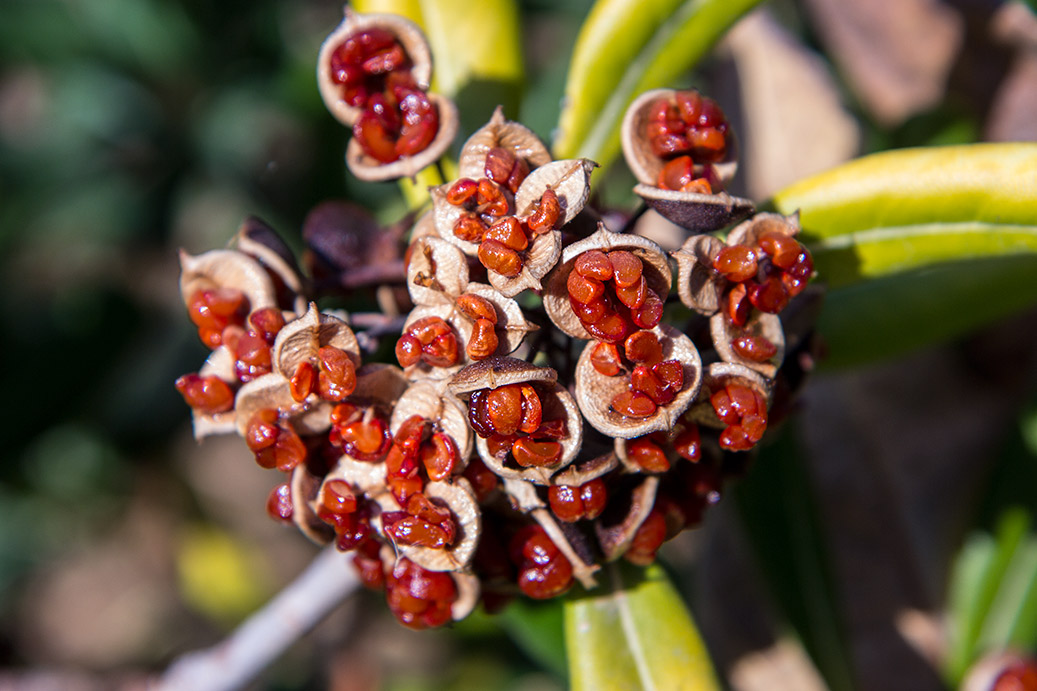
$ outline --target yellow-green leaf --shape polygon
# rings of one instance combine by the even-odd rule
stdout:
[[[698,631],[682,599],[657,565],[643,570],[611,563],[606,568],[606,577],[610,582],[603,590],[570,600],[565,604],[565,627],[571,689],[575,691],[715,691],[720,688]]]
[[[589,158],[606,167],[620,151],[619,128],[627,105],[639,94],[650,89],[674,85],[714,44],[735,21],[761,1],[759,0],[598,0],[588,16],[576,41],[565,88],[563,108],[553,149],[556,158]]]
[[[905,349],[948,339],[1037,302],[1037,282],[1032,280],[1037,268],[1037,143],[967,145],[893,151],[865,157],[796,184],[777,194],[772,203],[782,213],[800,212],[804,241],[811,249],[820,281],[830,290],[818,327],[829,343],[829,364],[849,364],[894,354]]]

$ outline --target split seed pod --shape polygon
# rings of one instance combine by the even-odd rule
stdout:
[[[540,485],[550,484],[551,477],[573,462],[582,445],[582,418],[575,400],[567,390],[557,383],[557,373],[552,368],[540,367],[511,357],[493,357],[467,366],[454,376],[449,386],[450,392],[463,400],[470,399],[472,394],[481,390],[499,388],[507,385],[524,384],[532,386],[541,403],[543,421],[564,420],[566,436],[556,440],[562,446],[558,462],[545,466],[522,467],[507,458],[512,454],[506,453],[503,458],[494,457],[485,438],[477,436],[476,447],[485,465],[501,478],[525,480]]]
[[[248,301],[248,311],[277,306],[276,292],[270,275],[261,263],[255,258],[237,250],[211,250],[200,255],[191,255],[181,249],[179,256],[181,267],[179,283],[181,295],[185,306],[189,306],[192,297],[197,291],[223,288],[240,290]]]
[[[618,516],[613,515],[607,508],[605,515],[595,521],[595,532],[606,561],[612,561],[619,558],[629,549],[638,529],[653,509],[659,485],[659,477],[651,475],[640,477],[629,491],[627,509]],[[617,497],[610,497],[610,503],[617,505]]]
[[[403,155],[397,160],[387,163],[383,163],[366,154],[355,136],[347,143],[346,162],[351,173],[359,179],[367,181],[383,181],[414,177],[422,170],[432,164],[444,154],[456,137],[459,125],[459,118],[456,106],[450,99],[435,93],[426,93],[427,97],[438,112],[438,129],[435,136],[425,149],[413,155]]]
[[[487,154],[493,149],[500,148],[507,150],[517,158],[524,161],[531,171],[552,161],[550,152],[537,135],[520,123],[507,120],[504,116],[502,107],[498,106],[495,110],[488,123],[471,135],[462,148],[458,163],[458,177],[476,179],[486,177],[485,168]]]
[[[425,380],[411,384],[395,404],[389,423],[390,429],[394,436],[408,419],[416,415],[432,423],[436,430],[449,436],[455,443],[459,458],[459,465],[454,470],[454,474],[460,474],[464,469],[472,450],[472,433],[467,422],[467,410],[459,400],[448,392],[446,380]]]
[[[707,317],[719,311],[721,295],[727,282],[713,267],[713,263],[720,251],[726,246],[723,241],[710,234],[698,234],[688,238],[679,249],[671,253],[678,265],[678,293],[684,305]]]
[[[428,482],[422,493],[434,503],[449,509],[457,529],[455,541],[445,548],[434,548],[402,543],[393,543],[399,554],[428,570],[457,572],[466,569],[470,564],[475,553],[481,533],[481,511],[470,484],[463,478],[455,478],[450,482]],[[375,498],[383,513],[390,511],[398,511],[402,508],[390,494],[386,493]],[[380,514],[372,523],[384,535]],[[393,541],[386,535],[385,540]]]
[[[653,153],[647,132],[652,106],[660,99],[667,99],[674,103],[677,91],[672,89],[658,89],[646,92],[632,102],[625,113],[621,131],[621,140],[626,162],[640,183],[634,189],[652,208],[671,221],[694,232],[708,232],[724,227],[752,213],[755,207],[750,200],[732,196],[723,191],[713,194],[705,194],[664,189],[657,185],[665,161]],[[737,144],[733,134],[729,129],[726,139],[726,154],[724,160],[712,165],[718,178],[723,181],[731,180],[737,169]],[[702,166],[696,165],[696,173]]]
[[[306,310],[305,289],[300,271],[291,250],[271,227],[258,218],[250,217],[243,221],[231,243],[233,247],[256,259],[274,276],[283,284],[282,295],[278,296],[281,307],[289,310],[298,316]]]
[[[332,75],[332,56],[348,37],[377,28],[389,32],[402,47],[411,64],[410,74],[419,89],[427,90],[431,82],[432,60],[427,40],[419,27],[411,21],[401,16],[392,14],[361,14],[354,11],[347,4],[344,8],[344,19],[327,37],[320,48],[317,65],[318,88],[327,108],[336,119],[350,128],[363,112],[363,107],[350,106],[342,97],[342,87],[334,82]]]
[[[195,439],[199,441],[208,436],[233,433],[237,431],[236,422],[237,413],[235,408],[219,413],[207,413],[192,407],[192,429]],[[234,362],[235,358],[226,346],[222,345],[212,351],[197,374],[202,377],[215,376],[226,382],[232,390],[240,384],[236,376]]]
[[[716,392],[732,384],[746,387],[759,392],[770,402],[771,382],[763,377],[760,373],[741,364],[722,362],[714,362],[707,367],[699,393],[694,402],[687,412],[687,419],[703,426],[723,430],[727,425],[718,418],[709,398]]]
[[[590,341],[595,337],[588,332],[570,306],[567,282],[578,257],[589,250],[599,250],[607,253],[616,250],[629,251],[642,261],[643,275],[648,287],[663,300],[669,294],[672,278],[670,266],[663,250],[654,242],[642,236],[610,231],[604,225],[599,223],[597,232],[566,247],[560,261],[547,278],[543,297],[544,307],[553,324],[570,336]]]
[[[331,526],[318,517],[315,508],[323,478],[311,473],[306,463],[301,463],[291,471],[290,482],[290,493],[292,504],[292,521],[307,538],[319,545],[326,545],[331,543],[336,536]]]
[[[683,386],[670,403],[659,405],[652,415],[642,418],[628,417],[610,408],[612,401],[620,394],[630,389],[629,376],[618,376],[610,377],[600,373],[593,365],[592,355],[598,343],[594,341],[588,343],[581,354],[575,372],[576,398],[584,417],[593,427],[607,436],[628,439],[670,429],[682,414],[695,399],[702,381],[703,369],[699,353],[690,339],[669,325],[661,324],[650,331],[657,337],[662,349],[661,361],[676,360],[681,363],[683,372]]]

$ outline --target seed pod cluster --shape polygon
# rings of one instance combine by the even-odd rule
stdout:
[[[589,199],[590,160],[554,161],[536,134],[496,112],[463,146],[456,179],[431,190],[432,209],[416,220],[405,256],[405,288],[414,307],[392,324],[394,364],[364,359],[377,348],[376,336],[352,331],[360,317],[322,311],[287,251],[254,221],[232,249],[182,257],[181,293],[200,338],[213,352],[202,369],[176,382],[194,414],[196,436],[233,430],[244,437],[259,466],[284,473],[266,501],[271,518],[297,527],[310,539],[349,552],[365,586],[384,591],[390,609],[404,626],[435,627],[466,616],[479,601],[491,612],[518,594],[546,600],[579,585],[593,589],[602,563],[622,558],[639,565],[651,563],[664,541],[697,524],[768,428],[786,347],[779,313],[803,291],[812,274],[812,259],[797,239],[798,219],[763,213],[738,225],[723,239],[716,233],[746,211],[717,190],[733,170],[735,143],[729,124],[712,101],[692,93],[664,91],[647,95],[633,105],[623,145],[643,186],[660,187],[688,231],[687,241],[670,256],[653,241],[631,232],[572,230]],[[362,17],[347,10],[346,20],[321,51],[322,94],[343,122],[361,122],[376,96],[394,88],[428,89],[428,48],[412,24],[383,16]]]

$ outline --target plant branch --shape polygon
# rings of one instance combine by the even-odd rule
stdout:
[[[231,691],[244,687],[293,643],[310,630],[355,590],[359,581],[349,555],[330,546],[319,554],[308,567],[265,606],[238,627],[226,640],[211,648],[186,654],[175,660],[160,679],[150,687],[150,691]]]

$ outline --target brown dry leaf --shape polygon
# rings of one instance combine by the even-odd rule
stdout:
[[[777,23],[770,12],[764,9],[753,12],[737,24],[729,34],[726,42],[737,68],[745,123],[741,136],[745,164],[742,168],[749,199],[765,199],[788,184],[841,163],[858,154],[860,133],[857,123],[840,101],[838,87],[822,60]]]
[[[937,0],[870,0],[866,2],[848,2],[844,0],[807,0],[805,4],[820,38],[864,106],[882,125],[893,126],[941,101],[952,65],[962,45],[964,24],[958,13]]]

